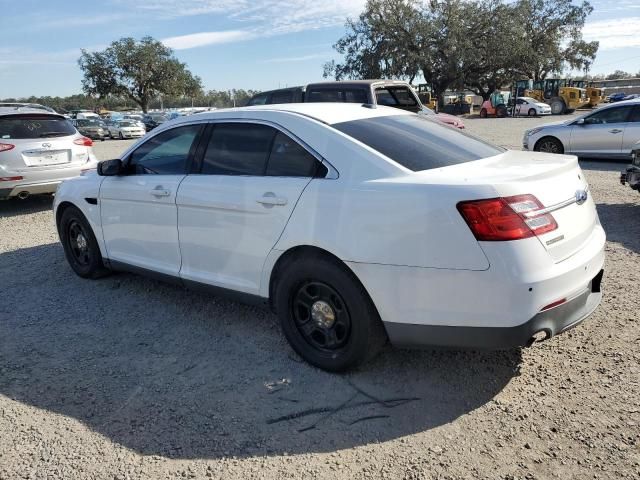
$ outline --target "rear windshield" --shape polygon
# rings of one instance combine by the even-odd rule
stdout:
[[[102,126],[103,122],[99,120],[93,119],[80,119],[82,120],[77,120],[78,127],[79,126],[83,127],[90,126]]]
[[[28,114],[22,115],[13,115],[0,117],[0,139],[29,139],[44,138],[75,135],[76,131],[72,123],[63,117],[50,115]]]
[[[416,106],[417,102],[415,96],[411,93],[407,87],[385,87],[376,89],[376,99],[378,104],[388,106]]]
[[[119,124],[120,126],[125,127],[133,126],[135,125],[131,122],[127,121],[120,121]]]
[[[333,124],[333,127],[383,154],[403,166],[413,171],[419,171],[449,166],[498,155],[505,150],[496,146],[463,132],[440,124],[435,120],[431,120],[419,115],[398,115],[394,116],[377,117]]]

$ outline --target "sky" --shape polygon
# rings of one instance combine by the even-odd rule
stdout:
[[[331,47],[344,33],[346,17],[358,17],[366,0],[50,0],[0,0],[2,24],[0,31],[0,98],[52,95],[65,96],[81,92],[81,73],[77,63],[81,48],[92,50],[104,49],[111,41],[126,36],[137,38],[150,35],[174,49],[176,55],[195,74],[202,78],[205,89],[224,90],[234,88],[265,90],[322,80],[322,67],[325,61],[342,59]],[[600,48],[590,73],[608,73],[618,69],[637,73],[640,69],[640,0],[591,0],[594,9],[583,31],[585,40],[600,40]]]

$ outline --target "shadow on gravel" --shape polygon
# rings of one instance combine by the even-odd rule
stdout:
[[[116,443],[140,453],[182,459],[293,454],[330,451],[394,439],[443,425],[486,404],[519,372],[520,352],[387,351],[358,371],[345,375],[331,375],[311,367],[297,359],[281,336],[274,314],[124,273],[95,281],[79,279],[67,267],[60,245],[52,244],[0,254],[0,319],[0,393],[16,401],[76,419]]]
[[[640,254],[640,202],[638,203],[610,204],[602,203],[597,204],[597,210],[602,225],[606,232],[608,241],[618,243],[622,245],[626,248]],[[638,198],[640,201],[640,194]]]
[[[15,198],[0,201],[0,218],[5,218],[37,213],[47,210],[51,211],[53,206],[53,196],[49,195],[35,195],[23,200]]]
[[[612,171],[617,172],[617,176],[615,180],[618,181],[619,173],[623,171],[626,165],[630,164],[630,160],[595,159],[580,159],[579,162],[580,166],[583,170],[602,171]]]

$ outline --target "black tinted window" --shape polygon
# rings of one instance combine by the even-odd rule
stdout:
[[[276,130],[265,125],[244,123],[232,123],[224,124],[215,124],[203,161],[202,173],[217,175],[263,175],[268,157]]]
[[[368,103],[367,91],[363,89],[346,89],[336,88],[334,89],[322,89],[307,91],[306,96],[306,102],[331,102],[354,103]]]
[[[258,105],[262,105],[266,104],[268,96],[265,94],[261,95],[259,95],[252,98],[251,98],[247,104],[247,106]]]
[[[321,163],[304,148],[285,134],[278,132],[274,138],[270,156],[268,162],[267,171],[267,175],[272,176],[287,176],[310,177],[315,175]]]
[[[384,88],[376,88],[376,99],[378,104],[389,106],[416,106],[417,102],[414,96],[407,87],[388,87]]]
[[[0,141],[4,139],[26,139],[49,138],[63,136],[69,136],[76,133],[74,126],[66,119],[62,117],[50,115],[32,114],[25,114],[23,115],[13,115],[0,117]]]
[[[293,91],[285,91],[283,92],[275,92],[271,95],[270,104],[274,104],[291,103],[293,102]]]
[[[496,155],[502,153],[503,149],[465,133],[441,125],[420,115],[398,115],[396,116],[377,117],[334,124],[333,127],[367,145],[407,168],[416,171],[449,166]]]
[[[185,173],[187,161],[194,141],[201,127],[200,125],[188,125],[163,132],[151,138],[145,142],[131,154],[129,164],[130,172],[137,174],[156,174],[173,175]],[[120,122],[121,125],[127,122]]]
[[[640,105],[636,105],[638,106],[635,106],[628,120],[628,122],[640,123]]]

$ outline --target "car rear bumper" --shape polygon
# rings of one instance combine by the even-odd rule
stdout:
[[[27,195],[42,194],[55,193],[58,187],[63,180],[57,180],[53,181],[32,183],[27,183],[21,184],[11,187],[2,186],[0,189],[0,198],[4,198],[13,197],[21,195]]]
[[[600,285],[604,271],[602,270],[592,280],[587,288],[570,300],[558,306],[540,312],[523,324],[512,327],[470,327],[427,325],[383,322],[391,343],[397,346],[412,347],[425,346],[488,349],[497,349],[524,346],[529,346],[536,341],[545,340],[564,332],[578,325],[593,313],[600,303],[602,296]]]

